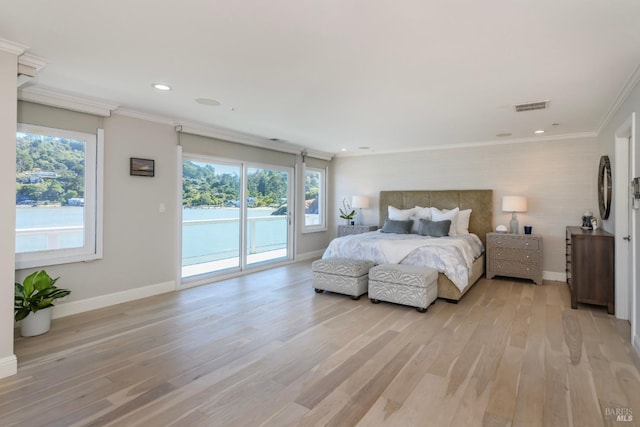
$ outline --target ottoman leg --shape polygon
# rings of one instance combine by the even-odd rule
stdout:
[[[369,299],[371,300],[371,303],[375,304],[379,304],[380,302],[379,300],[375,299],[371,298],[373,299]]]
[[[323,291],[322,289],[314,288],[316,293],[322,293]]]
[[[351,299],[354,300],[359,300],[360,298],[359,294],[358,296],[351,296]]]
[[[425,308],[417,307],[416,310],[420,313],[425,313],[427,310],[427,308]]]

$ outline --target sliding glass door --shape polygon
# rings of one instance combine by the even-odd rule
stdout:
[[[239,163],[230,163],[203,158],[185,156],[183,163],[182,278],[225,271],[242,270],[252,265],[290,258],[291,224],[289,216],[291,170],[284,168],[262,167]]]
[[[278,259],[286,259],[288,255],[289,239],[289,227],[290,223],[288,210],[289,202],[289,172],[285,170],[249,167],[247,171],[248,194],[247,201],[247,243],[245,250],[247,264],[253,264]]]

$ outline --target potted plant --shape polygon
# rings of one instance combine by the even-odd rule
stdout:
[[[342,200],[342,206],[343,207],[339,208],[340,215],[339,217],[346,220],[347,225],[349,225],[353,219],[356,213],[355,209],[352,209],[351,205],[348,202],[346,198]]]
[[[71,294],[70,290],[58,288],[54,285],[60,277],[53,279],[43,270],[39,270],[29,275],[24,279],[22,284],[15,282],[14,316],[16,321],[21,321],[21,336],[33,336],[46,333],[50,329],[53,301]]]

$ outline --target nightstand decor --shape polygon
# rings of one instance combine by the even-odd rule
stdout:
[[[369,208],[369,199],[365,196],[353,196],[352,199],[352,205],[351,203],[352,208],[357,210],[356,219],[356,225],[363,225],[362,211],[363,207],[365,209]]]
[[[527,199],[522,196],[504,196],[502,202],[502,211],[512,213],[512,218],[510,222],[510,233],[515,234],[519,234],[519,225],[517,217],[516,212],[527,212]]]

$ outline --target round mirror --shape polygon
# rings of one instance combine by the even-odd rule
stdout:
[[[605,155],[600,158],[598,178],[598,196],[600,215],[603,220],[608,219],[610,213],[612,188],[611,175],[611,167],[609,157]]]

